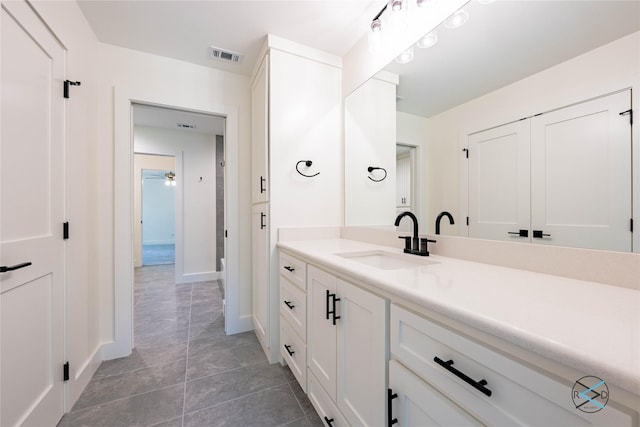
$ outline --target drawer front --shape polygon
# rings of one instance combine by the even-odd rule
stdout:
[[[390,312],[390,346],[391,358],[397,359],[485,424],[494,425],[561,425],[565,426],[586,425],[603,425],[632,426],[634,421],[631,416],[610,405],[596,413],[585,413],[576,408],[571,397],[573,384],[563,383],[466,338],[422,317],[392,304]],[[475,383],[477,388],[469,383]]]
[[[306,294],[302,289],[292,284],[287,278],[281,278],[280,283],[280,314],[289,322],[291,326],[304,342],[306,342]]]
[[[305,344],[296,333],[294,333],[286,320],[281,315],[280,322],[280,352],[292,372],[298,381],[302,389],[306,392],[307,388],[306,350]]]
[[[279,261],[279,267],[280,275],[284,277],[303,290],[306,290],[306,263],[281,251]]]
[[[389,387],[396,396],[391,401],[391,418],[398,421],[394,424],[400,427],[435,426],[483,426],[480,422],[474,419],[457,405],[425,382],[396,361],[392,359],[389,363]]]
[[[309,369],[308,374],[308,386],[307,395],[319,416],[325,426],[338,427],[349,427],[349,425],[344,417],[340,412],[337,407],[315,377],[313,373]]]

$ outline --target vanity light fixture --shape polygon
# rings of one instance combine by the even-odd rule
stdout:
[[[433,46],[437,43],[438,39],[438,36],[436,31],[434,30],[422,37],[415,45],[419,48],[428,48]]]
[[[459,28],[467,22],[469,18],[469,14],[464,9],[460,9],[448,18],[444,23],[445,28],[452,29]]]
[[[413,47],[410,47],[410,48],[406,50],[398,56],[395,60],[397,63],[402,64],[406,64],[414,60],[414,51]]]
[[[168,186],[176,186],[175,175],[175,173],[170,171],[170,172],[165,173],[165,185]]]

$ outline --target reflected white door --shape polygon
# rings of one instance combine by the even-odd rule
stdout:
[[[630,229],[631,207],[631,129],[629,116],[619,114],[631,109],[631,90],[621,92],[534,117],[531,121],[532,144],[531,149],[532,174],[531,189],[533,243],[622,251],[631,251],[632,233]],[[535,236],[543,232],[542,239]]]
[[[528,237],[520,236],[519,231],[524,230],[528,236],[530,220],[529,196],[530,192],[530,121],[524,120],[474,134],[469,136],[469,237],[498,240],[529,241]]]
[[[64,127],[64,100],[62,96],[64,72],[64,50],[26,2],[2,2],[1,19],[1,112],[0,265],[14,266],[30,262],[29,266],[0,274],[0,303],[1,323],[0,330],[1,426],[25,425],[55,426],[64,413],[63,363],[64,291],[64,246],[62,236],[64,208]]]

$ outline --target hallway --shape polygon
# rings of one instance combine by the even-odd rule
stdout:
[[[172,426],[322,426],[321,421],[288,368],[269,364],[253,332],[230,336],[224,335],[222,308],[222,290],[219,282],[200,282],[189,284],[175,284],[173,264],[137,268],[135,272],[135,327],[136,347],[129,357],[103,362],[93,378],[71,411],[63,417],[59,425],[66,427],[88,426]]]

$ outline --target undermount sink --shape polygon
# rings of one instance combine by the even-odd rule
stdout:
[[[336,253],[336,255],[362,264],[385,270],[404,269],[414,268],[439,263],[426,258],[413,255],[403,254],[377,250],[375,251],[356,252],[344,253]]]

